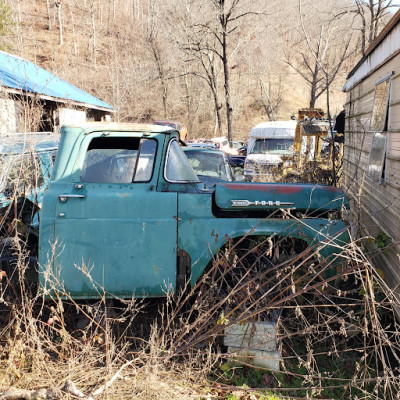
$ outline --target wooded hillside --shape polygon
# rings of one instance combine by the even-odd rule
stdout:
[[[387,8],[375,16],[377,24],[374,32],[369,36],[372,28],[362,30],[365,23],[374,19],[367,14],[369,2],[358,0],[321,1],[317,0],[173,0],[166,1],[145,0],[3,0],[3,30],[0,37],[3,49],[34,62],[62,78],[113,105],[117,110],[116,119],[120,121],[151,121],[155,119],[167,118],[179,120],[188,126],[190,136],[210,136],[230,133],[237,139],[246,137],[253,124],[272,119],[287,119],[300,108],[312,105],[327,109],[326,84],[329,88],[331,113],[336,115],[343,107],[345,97],[341,90],[346,76],[361,56],[362,38],[373,39],[386,17]]]

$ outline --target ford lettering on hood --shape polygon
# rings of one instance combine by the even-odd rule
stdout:
[[[223,210],[255,210],[266,209],[287,208],[310,212],[321,211],[321,212],[336,211],[349,207],[348,199],[343,190],[333,187],[321,185],[303,184],[256,183],[222,183],[217,185],[215,193],[215,200],[218,207]]]

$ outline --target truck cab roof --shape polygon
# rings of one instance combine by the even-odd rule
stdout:
[[[76,129],[79,134],[83,131],[87,134],[91,132],[104,130],[105,131],[112,131],[119,132],[117,131],[130,132],[142,132],[163,133],[167,134],[173,132],[177,130],[168,126],[140,123],[128,123],[106,122],[90,122],[86,123],[73,125],[66,125],[61,128],[61,134],[72,129]]]

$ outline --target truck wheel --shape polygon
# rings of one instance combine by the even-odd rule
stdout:
[[[298,263],[296,256],[307,247],[307,243],[296,238],[270,237],[263,236],[261,237],[252,237],[239,240],[224,251],[223,256],[219,261],[219,272],[216,276],[221,276],[220,288],[223,288],[222,296],[228,296],[225,303],[236,312],[246,312],[253,313],[258,311],[260,319],[269,321],[275,320],[280,313],[281,307],[281,299],[288,295],[288,289],[291,285],[291,280],[296,270]]]

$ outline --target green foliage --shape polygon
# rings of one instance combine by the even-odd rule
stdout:
[[[223,310],[220,314],[220,316],[218,320],[217,321],[217,325],[220,326],[229,324],[229,322],[230,322],[228,318],[226,318],[225,313]]]
[[[282,398],[267,389],[267,388],[263,391],[252,392],[251,388],[256,388],[265,387],[267,384],[272,386],[275,382],[274,374],[265,371],[260,369],[229,362],[225,362],[219,366],[218,377],[223,383],[234,386],[245,391],[246,395],[242,393],[239,396],[235,391],[227,393],[224,397],[224,400],[242,400],[250,398],[260,400],[279,400]],[[251,393],[253,397],[249,397]],[[222,376],[220,373],[222,371]]]
[[[375,238],[375,242],[376,244],[380,249],[384,249],[391,245],[392,242],[392,238],[386,234],[382,232],[379,232]]]
[[[376,251],[380,251],[384,254],[386,254],[388,249],[392,244],[392,238],[385,233],[381,231],[379,231],[375,237],[370,237],[366,239],[366,243],[368,243],[368,247],[365,249],[367,253]]]

